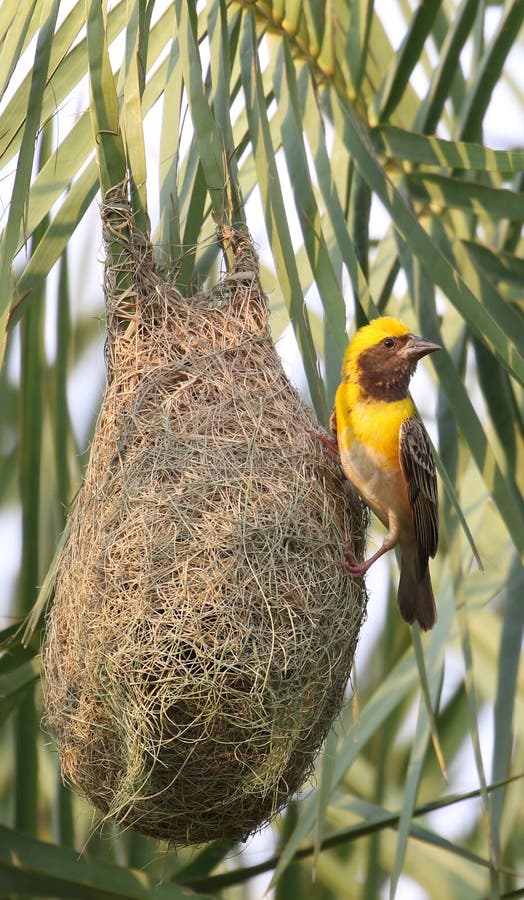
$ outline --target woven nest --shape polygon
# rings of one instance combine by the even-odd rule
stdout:
[[[337,564],[348,542],[361,555],[365,525],[364,510],[314,434],[314,419],[287,380],[269,335],[267,301],[259,285],[257,257],[247,234],[228,233],[236,263],[211,291],[185,299],[157,273],[150,245],[136,237],[122,191],[103,205],[105,245],[122,248],[118,262],[106,265],[108,324],[108,382],[85,477],[70,518],[70,535],[60,563],[44,649],[44,693],[48,725],[58,744],[63,777],[104,814],[145,833],[180,844],[245,837],[278,811],[309,775],[320,744],[342,704],[365,607],[365,594]]]

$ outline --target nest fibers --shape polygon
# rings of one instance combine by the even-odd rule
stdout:
[[[104,814],[148,834],[180,844],[246,836],[274,814],[305,781],[321,743],[342,702],[365,607],[364,590],[337,565],[348,542],[361,554],[365,520],[364,510],[312,431],[316,424],[285,375],[269,335],[267,301],[259,285],[257,257],[247,235],[229,233],[236,264],[211,291],[186,299],[157,274],[150,245],[137,240],[126,203],[113,200],[104,206],[105,243],[113,248],[120,241],[121,261],[106,266],[108,318],[108,382],[83,484],[70,517],[70,536],[60,563],[43,656],[47,721],[59,747],[63,777]]]

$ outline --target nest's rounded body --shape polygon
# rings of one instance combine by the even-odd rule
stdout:
[[[161,317],[131,321],[110,339],[110,376],[84,482],[72,512],[69,538],[60,564],[44,652],[45,695],[48,723],[58,742],[63,775],[101,811],[144,832],[179,843],[196,843],[219,837],[242,838],[274,814],[303,783],[322,740],[342,702],[364,609],[364,593],[337,565],[346,542],[363,540],[363,511],[312,431],[312,418],[284,374],[266,329],[264,299],[240,281],[231,299],[219,292],[188,302],[162,287]]]

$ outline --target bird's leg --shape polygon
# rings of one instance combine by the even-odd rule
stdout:
[[[372,565],[383,555],[391,549],[397,544],[398,538],[394,535],[388,532],[381,547],[368,559],[360,562],[356,558],[352,550],[348,546],[344,550],[344,559],[340,564],[352,577],[356,578],[364,576]]]
[[[340,455],[338,445],[336,439],[327,435],[325,432],[318,430],[312,430],[312,434],[320,440],[326,448],[330,457],[335,463],[340,464]]]

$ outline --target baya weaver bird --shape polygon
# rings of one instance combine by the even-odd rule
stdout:
[[[429,557],[435,557],[438,541],[438,498],[435,466],[429,438],[408,393],[409,382],[421,357],[440,349],[439,345],[412,334],[406,326],[391,317],[380,317],[358,330],[346,349],[342,367],[341,382],[337,390],[330,426],[336,438],[342,470],[369,507],[388,530],[382,545],[368,560],[359,563],[350,550],[346,548],[344,566],[352,577],[362,577],[376,560],[398,544],[402,556],[398,594],[398,605],[402,616],[410,625],[417,621],[423,630],[431,629],[436,622],[436,611],[428,564]]]

